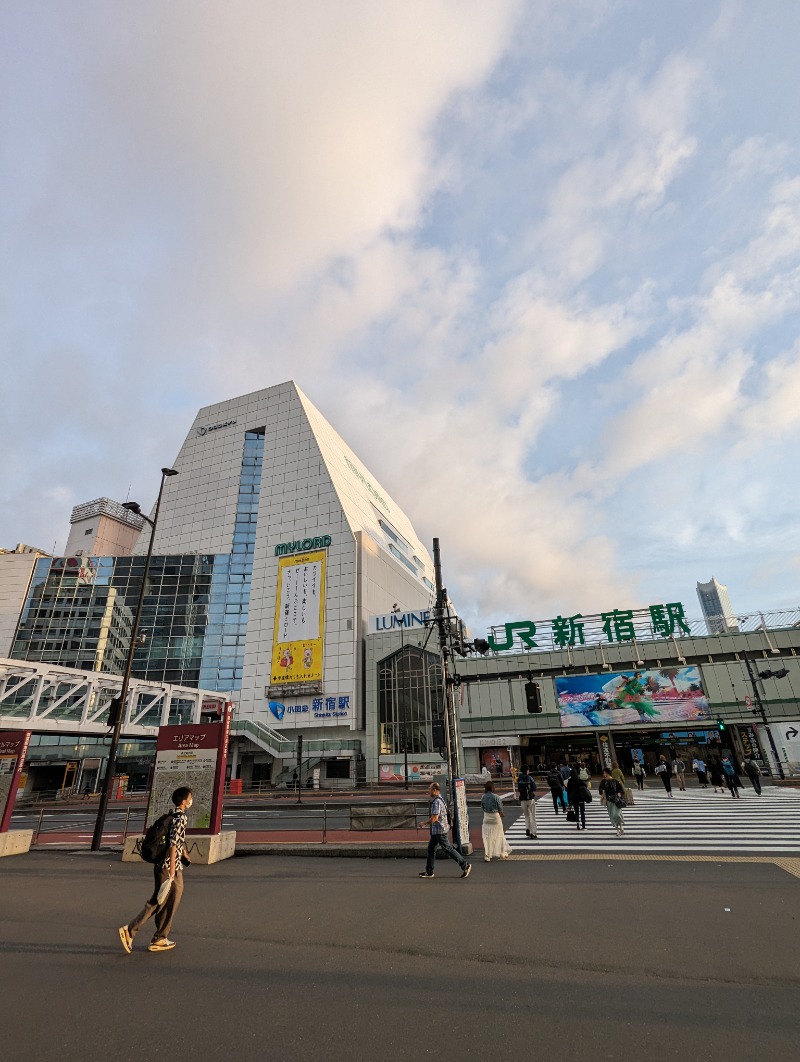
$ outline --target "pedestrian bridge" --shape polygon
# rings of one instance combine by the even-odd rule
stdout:
[[[86,671],[48,664],[0,658],[0,729],[24,729],[40,733],[107,734],[110,702],[121,694],[122,676],[96,671]],[[127,737],[155,737],[159,726],[200,723],[203,710],[215,713],[229,698],[229,694],[131,678],[121,733]]]

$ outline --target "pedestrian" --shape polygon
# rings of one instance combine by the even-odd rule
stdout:
[[[535,780],[527,768],[523,768],[517,779],[518,792],[523,815],[526,825],[526,834],[529,838],[536,839],[537,835],[535,791],[537,787]]]
[[[645,787],[645,769],[643,763],[637,759],[634,761],[633,772],[639,790],[643,791]]]
[[[741,783],[735,763],[729,755],[723,756],[722,766],[727,786],[733,798],[741,798],[738,791],[741,787]]]
[[[618,836],[622,836],[624,832],[624,820],[621,809],[625,806],[625,786],[613,777],[613,770],[605,769],[598,789],[605,797],[606,806],[611,823]]]
[[[429,786],[430,812],[428,819],[418,824],[418,828],[430,827],[430,838],[428,846],[426,867],[425,871],[420,872],[418,876],[422,878],[433,878],[436,854],[438,847],[459,865],[462,871],[461,878],[467,878],[471,872],[472,867],[456,849],[449,843],[447,835],[450,829],[446,804],[441,795],[439,783],[434,782]]]
[[[678,755],[673,763],[673,768],[674,772],[677,776],[680,791],[685,791],[685,774],[686,768],[685,763],[679,755]]]
[[[502,802],[494,792],[494,784],[489,780],[484,786],[485,792],[481,800],[481,806],[483,811],[482,834],[484,850],[484,861],[489,862],[494,856],[506,860],[512,851],[506,839],[503,824],[503,815]]]
[[[566,805],[564,785],[560,772],[554,765],[549,771],[546,780],[550,788],[555,814],[558,815],[560,806],[566,811]]]
[[[625,777],[617,761],[613,761],[611,769],[611,777],[617,781],[622,787],[624,795],[625,783]]]
[[[723,793],[725,785],[725,776],[718,758],[712,756],[708,763],[708,771],[715,794],[717,792]]]
[[[84,801],[90,798],[92,791],[92,781],[89,779],[87,779],[84,784],[83,789],[83,799]]]
[[[585,782],[581,779],[579,769],[574,766],[566,787],[568,799],[575,818],[577,829],[585,831],[586,827],[585,804],[591,801],[591,795]]]
[[[761,773],[759,765],[751,755],[745,758],[743,765],[745,772],[750,780],[756,794],[760,796],[762,792],[761,777]]]
[[[186,831],[188,823],[187,813],[193,802],[192,789],[182,786],[174,791],[171,798],[174,808],[168,834],[168,845],[165,857],[154,865],[154,891],[142,910],[132,921],[118,930],[123,947],[129,954],[132,950],[133,939],[138,931],[151,916],[155,914],[155,931],[148,950],[152,952],[172,950],[176,945],[169,937],[173,921],[183,895],[183,867],[189,865],[190,861],[185,848]],[[167,882],[171,883],[164,897],[162,890]]]
[[[655,769],[655,773],[660,776],[668,797],[672,799],[671,779],[672,775],[671,766],[667,760],[666,756],[662,754]]]
[[[701,788],[708,788],[708,778],[705,761],[699,757],[695,757],[692,762],[692,768],[695,772]]]

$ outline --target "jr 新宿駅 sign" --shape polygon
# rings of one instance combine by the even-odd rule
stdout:
[[[620,643],[656,637],[674,637],[691,632],[685,618],[683,606],[679,601],[665,604],[652,605],[643,609],[614,610],[591,616],[576,614],[568,617],[558,616],[552,620],[535,622],[528,620],[511,622],[492,629],[487,639],[490,649],[495,652],[503,652],[517,648],[528,649],[541,648],[558,649],[601,642]],[[537,637],[546,639],[547,645],[542,645]]]

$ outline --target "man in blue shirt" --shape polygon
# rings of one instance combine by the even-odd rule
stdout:
[[[461,878],[467,878],[471,872],[472,866],[456,850],[448,841],[449,824],[446,803],[442,797],[438,783],[433,782],[428,789],[431,800],[429,819],[418,824],[418,828],[430,827],[430,840],[428,845],[426,869],[418,874],[420,878],[433,878],[437,848],[441,848],[449,857],[458,863],[462,871]]]

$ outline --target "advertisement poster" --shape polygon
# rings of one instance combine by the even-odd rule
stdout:
[[[711,719],[712,713],[703,689],[699,669],[693,665],[652,670],[632,670],[607,674],[566,676],[555,678],[556,692],[562,727],[613,726],[628,724],[675,722],[694,722]]]
[[[30,738],[30,731],[0,731],[0,832],[8,832],[14,806],[20,786],[20,780]]]
[[[221,828],[223,796],[231,717],[230,705],[226,705],[221,722],[216,723],[164,726],[159,728],[154,769],[146,822],[148,826],[160,816],[173,808],[171,793],[178,788],[186,785],[193,790],[193,806],[188,812],[189,833],[219,833]]]
[[[303,554],[281,557],[279,561],[271,672],[271,684],[321,681],[323,673],[323,653],[326,553],[321,550]]]
[[[509,749],[505,747],[485,747],[480,749],[480,759],[481,767],[486,769],[493,778],[511,778],[511,761]]]
[[[409,775],[409,782],[428,785],[447,770],[442,760],[437,762],[423,763],[409,763],[408,767]],[[391,763],[381,763],[379,769],[379,781],[384,782],[405,782],[404,762],[393,762]]]
[[[453,813],[454,843],[457,842],[459,847],[468,844],[470,840],[468,811],[465,778],[455,778],[454,783],[454,800]]]

